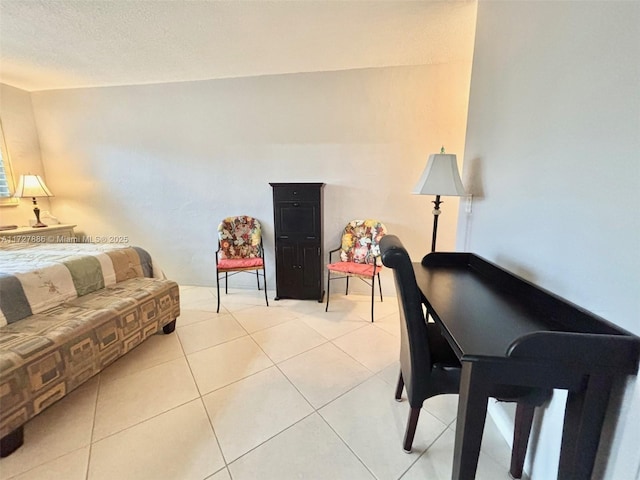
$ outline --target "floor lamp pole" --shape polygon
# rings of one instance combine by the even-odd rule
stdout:
[[[435,252],[437,234],[438,218],[441,212],[440,208],[440,204],[443,203],[440,199],[440,195],[436,195],[436,199],[432,203],[434,204],[434,208],[433,212],[434,218],[433,228],[432,241],[431,252]]]

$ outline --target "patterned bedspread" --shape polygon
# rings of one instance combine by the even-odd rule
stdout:
[[[116,283],[129,279],[139,277],[165,278],[161,270],[153,267],[153,262],[149,254],[141,248],[112,244],[38,244],[19,243],[0,246],[0,326],[8,324]]]

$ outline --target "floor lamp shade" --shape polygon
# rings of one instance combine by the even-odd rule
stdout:
[[[430,194],[448,196],[461,196],[466,195],[463,185],[461,181],[455,154],[434,154],[430,155],[426,166],[418,182],[411,193],[425,195]]]

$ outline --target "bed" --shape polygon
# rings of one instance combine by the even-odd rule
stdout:
[[[125,280],[138,277],[164,278],[162,271],[154,265],[150,256],[143,248],[126,246],[118,244],[81,244],[9,243],[0,245],[0,327],[84,295]]]
[[[138,345],[148,337],[160,331],[171,334],[180,311],[178,285],[164,276],[147,251],[141,248],[118,244],[46,244],[0,243],[0,456],[7,456],[23,444],[23,427],[26,422]]]

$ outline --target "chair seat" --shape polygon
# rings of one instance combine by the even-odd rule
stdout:
[[[362,264],[351,262],[336,262],[327,265],[328,269],[333,272],[338,272],[346,274],[368,276],[366,277],[371,277],[379,272],[382,268],[382,266],[378,266],[371,264]]]
[[[245,269],[252,269],[259,268],[263,267],[263,259],[258,257],[253,258],[224,259],[220,259],[217,265],[218,271],[232,270]]]

